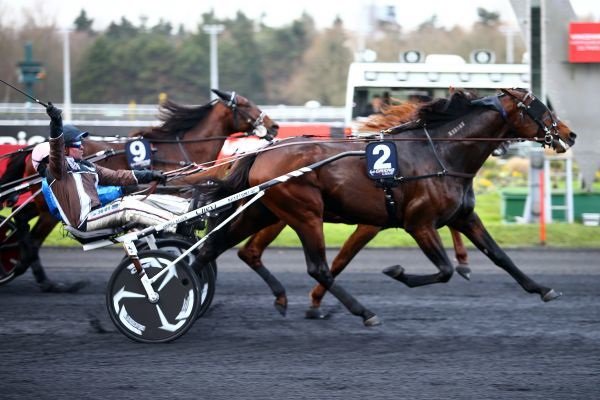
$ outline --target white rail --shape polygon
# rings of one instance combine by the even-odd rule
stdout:
[[[86,122],[93,121],[130,121],[139,125],[139,121],[146,121],[145,125],[154,120],[157,124],[158,105],[98,104],[73,104],[71,108],[72,121]],[[313,107],[278,105],[258,106],[273,119],[279,122],[343,122],[344,107]],[[28,103],[0,103],[0,121],[19,121],[19,125],[26,121],[47,121],[44,109],[36,104]],[[55,104],[60,108],[63,104]]]

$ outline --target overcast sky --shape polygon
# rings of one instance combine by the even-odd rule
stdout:
[[[0,0],[0,9],[5,21],[20,21],[23,8],[41,10],[39,15],[50,16],[62,27],[70,27],[82,8],[85,9],[89,17],[94,19],[94,29],[103,29],[112,21],[119,21],[123,15],[132,22],[138,24],[142,15],[148,18],[148,25],[153,25],[161,18],[172,23],[176,27],[182,22],[189,30],[195,30],[202,14],[213,9],[218,17],[234,17],[237,10],[242,10],[249,18],[257,19],[264,13],[264,23],[270,26],[280,26],[300,16],[303,10],[313,16],[319,27],[329,27],[337,14],[341,17],[348,28],[359,25],[365,4],[396,5],[397,21],[407,29],[412,29],[435,13],[440,24],[448,27],[460,24],[470,26],[477,18],[476,7],[482,7],[490,11],[500,12],[502,20],[516,26],[516,21],[509,0],[359,0],[311,0],[289,1],[263,0],[74,0]],[[600,21],[600,0],[570,0],[577,15],[593,15],[596,21]]]

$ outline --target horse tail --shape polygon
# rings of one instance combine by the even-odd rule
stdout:
[[[211,178],[205,180],[196,185],[201,195],[201,205],[206,205],[243,190],[249,187],[249,171],[256,158],[256,154],[239,159],[227,172],[227,176],[223,179]],[[221,216],[223,213],[219,213]],[[230,213],[224,213],[230,215]]]
[[[235,163],[230,170],[226,178],[223,182],[225,189],[231,194],[233,194],[249,187],[249,172],[256,159],[257,153],[246,157],[242,158]]]
[[[196,208],[209,204],[245,189],[249,186],[249,181],[248,177],[250,169],[256,159],[256,155],[250,155],[237,161],[229,171],[228,175],[223,180],[211,178],[198,184],[197,187],[201,194],[201,204],[195,204]],[[206,222],[207,232],[211,232],[211,236],[199,249],[196,259],[192,267],[198,270],[209,263],[213,261],[228,247],[224,247],[227,242],[227,236],[228,226],[218,231],[213,232],[213,229],[232,214],[237,209],[232,205],[227,208],[218,210],[211,212]]]
[[[28,156],[31,152],[31,150],[27,151],[17,152],[10,156],[8,160],[4,174],[0,178],[0,184],[5,184],[14,181],[18,179],[23,178],[25,172],[26,166],[26,161]]]

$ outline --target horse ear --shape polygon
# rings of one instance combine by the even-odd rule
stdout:
[[[231,93],[226,92],[216,89],[212,89],[210,90],[222,99],[222,100],[226,100],[229,101],[231,97]]]

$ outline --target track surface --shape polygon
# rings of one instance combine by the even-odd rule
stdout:
[[[311,321],[302,318],[307,305],[307,293],[313,282],[306,274],[303,254],[298,250],[269,250],[265,257],[268,266],[287,288],[290,302],[287,317],[281,317],[272,306],[273,298],[261,279],[239,262],[233,250],[220,257],[217,292],[212,308],[181,340],[165,345],[139,345],[122,336],[111,323],[104,306],[104,287],[123,252],[116,250],[99,250],[85,253],[79,249],[44,249],[41,255],[50,276],[59,280],[89,279],[92,283],[77,295],[39,293],[29,272],[0,289],[0,399],[46,398],[101,399],[152,398],[241,399],[597,399],[600,385],[600,251],[513,250],[508,253],[529,276],[564,293],[563,298],[545,305],[537,295],[527,294],[504,272],[492,265],[481,253],[470,251],[473,278],[469,283],[456,274],[448,284],[410,289],[380,273],[383,267],[400,263],[410,272],[431,273],[435,269],[418,250],[363,250],[338,281],[383,319],[384,325],[367,329],[328,295],[323,308],[332,312],[329,320]]]

